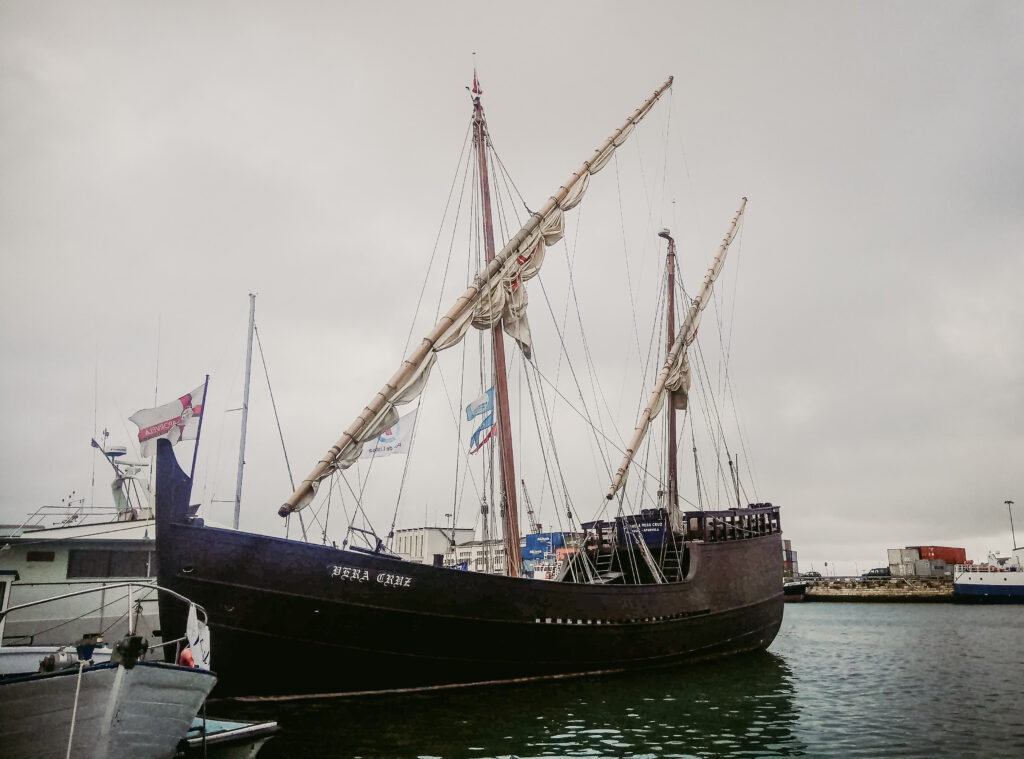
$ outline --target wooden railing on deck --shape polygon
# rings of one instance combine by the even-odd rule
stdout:
[[[782,532],[778,507],[774,507],[770,504],[753,504],[747,508],[737,508],[724,511],[703,511],[685,512],[684,516],[687,533],[687,539],[714,542],[749,539]]]

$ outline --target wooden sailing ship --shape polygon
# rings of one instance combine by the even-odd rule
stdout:
[[[212,612],[220,695],[301,695],[361,692],[604,672],[710,658],[768,647],[782,620],[783,598],[778,564],[782,549],[779,509],[768,504],[738,505],[724,510],[680,511],[677,486],[675,411],[686,406],[689,376],[687,352],[743,213],[741,206],[698,292],[677,330],[673,308],[674,242],[667,230],[668,301],[666,354],[658,378],[607,492],[608,503],[621,502],[625,478],[656,414],[667,406],[668,470],[662,498],[637,511],[580,524],[578,543],[553,580],[534,580],[522,574],[515,464],[512,452],[504,334],[509,334],[527,359],[531,349],[525,314],[525,282],[538,272],[546,248],[561,236],[563,214],[579,204],[590,182],[672,83],[667,80],[567,180],[499,251],[495,250],[486,149],[487,128],[475,75],[472,118],[487,264],[278,511],[285,518],[308,507],[322,481],[354,464],[366,445],[398,420],[398,407],[418,398],[439,352],[458,343],[471,325],[490,331],[497,418],[498,477],[506,561],[505,574],[476,573],[400,560],[381,538],[367,548],[321,545],[205,526],[189,509],[191,482],[178,465],[169,443],[161,440],[157,458],[157,539],[160,583],[203,604]],[[173,607],[160,610],[164,638],[179,636],[185,621]]]

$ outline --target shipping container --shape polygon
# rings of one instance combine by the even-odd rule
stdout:
[[[902,553],[901,549],[887,549],[888,559],[888,563],[891,567],[893,565],[902,563]]]
[[[938,560],[942,560],[949,564],[963,564],[966,560],[966,552],[964,548],[941,546],[919,546],[915,548],[919,551],[921,559]]]
[[[901,563],[907,564],[908,563],[912,563],[918,561],[921,557],[917,548],[909,547],[901,550]]]
[[[573,533],[553,532],[531,533],[525,536],[525,543],[521,550],[523,560],[535,560],[551,554],[557,549],[565,546],[567,536],[571,539]]]
[[[912,577],[916,576],[916,568],[913,562],[903,563],[890,565],[890,571],[892,576],[899,577]]]

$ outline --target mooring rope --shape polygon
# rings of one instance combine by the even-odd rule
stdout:
[[[66,759],[70,759],[77,714],[77,710],[79,699],[81,681],[85,662],[80,660],[74,701],[68,740],[66,755]]]

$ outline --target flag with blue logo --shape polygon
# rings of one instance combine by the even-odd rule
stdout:
[[[494,406],[494,387],[492,386],[476,399],[466,406],[467,421],[470,421],[479,415],[493,410]]]
[[[386,429],[376,438],[366,444],[360,456],[361,459],[369,459],[398,454],[407,454],[411,444],[418,409],[401,417],[394,426]]]

